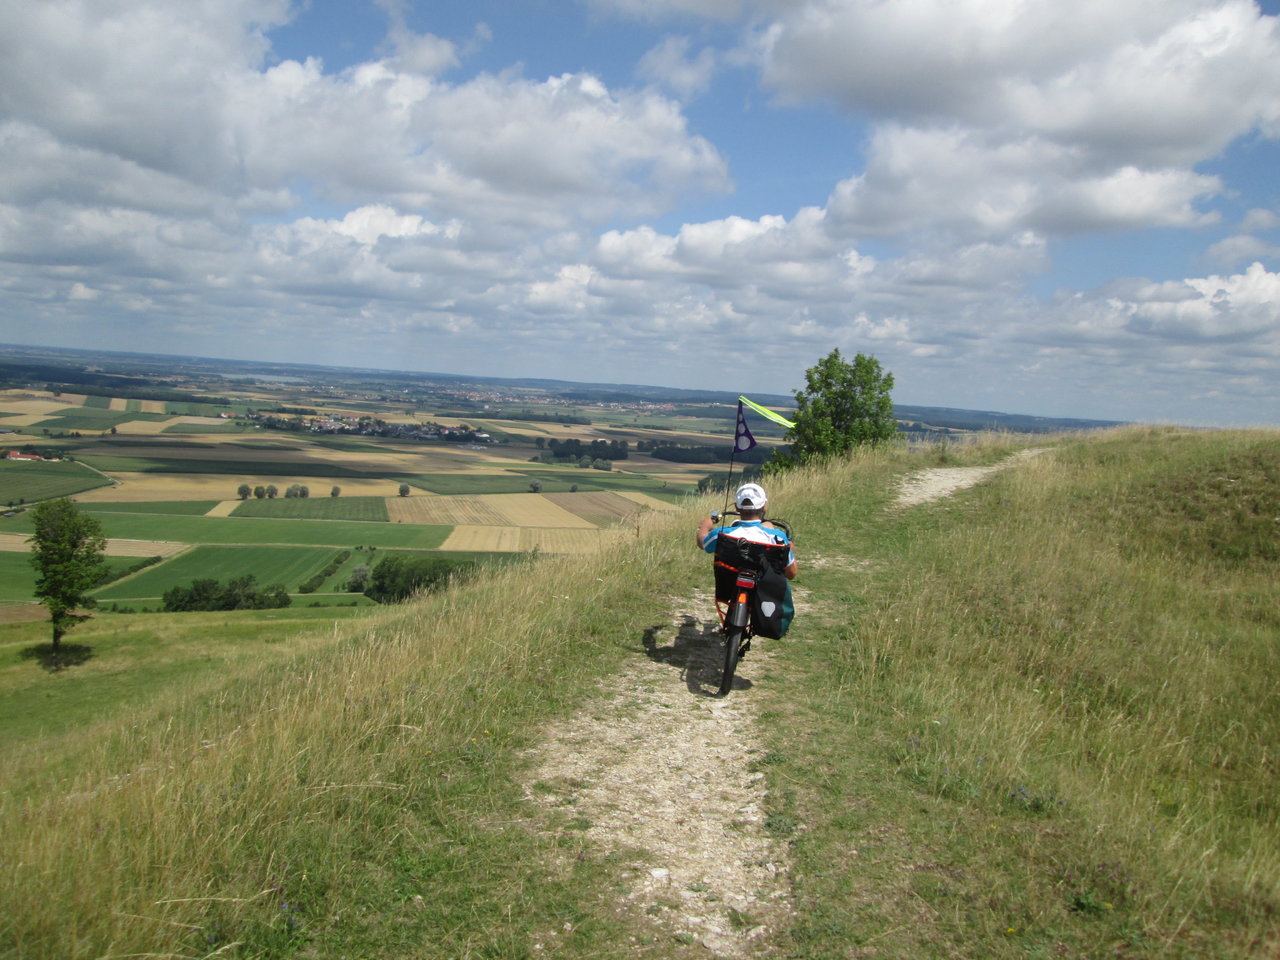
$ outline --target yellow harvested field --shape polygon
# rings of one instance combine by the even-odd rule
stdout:
[[[178,542],[112,539],[107,539],[105,552],[107,556],[130,557],[171,556],[188,548],[188,544]],[[0,551],[29,553],[32,549],[26,534],[0,534]]]
[[[151,400],[141,400],[141,412],[151,414],[162,414],[167,412],[167,407],[165,401]]]
[[[642,492],[636,491],[618,491],[616,495],[630,500],[643,507],[648,507],[655,510],[674,512],[680,510],[678,506],[669,502],[652,497]]]
[[[387,500],[388,515],[391,522],[451,525],[488,525],[503,526],[511,523],[506,517],[484,502],[484,498],[479,496],[432,496],[423,497],[391,498]]]
[[[521,527],[542,527],[580,529],[594,529],[595,525],[562,508],[540,494],[531,493],[482,495],[481,499],[506,518],[508,523]]]
[[[108,409],[112,411],[121,412],[127,411],[128,407],[128,400],[122,397],[114,397],[109,399]]]
[[[111,556],[130,557],[171,556],[188,549],[190,545],[185,543],[161,541],[106,539],[106,555]]]
[[[592,552],[616,537],[617,533],[588,529],[555,529],[464,525],[456,528],[440,548],[444,550],[506,552],[529,552],[535,549],[543,553],[583,554]]]
[[[485,525],[458,525],[441,546],[442,550],[506,552],[520,552],[521,528]]]
[[[229,517],[242,501],[238,500],[225,500],[218,503],[203,515],[207,517]]]
[[[117,435],[156,435],[162,433],[166,427],[175,422],[177,418],[165,421],[128,421],[117,425]]]
[[[394,496],[399,484],[389,480],[342,477],[337,478],[245,475],[113,473],[113,477],[120,482],[114,486],[100,488],[75,495],[74,499],[81,502],[136,502],[182,500],[223,500],[234,494],[241,482],[253,486],[274,484],[281,492],[296,483],[308,486],[314,495],[326,495],[333,485],[341,486],[343,496]]]
[[[42,414],[34,413],[0,418],[0,425],[12,428],[17,428],[31,426],[50,418],[48,414]]]

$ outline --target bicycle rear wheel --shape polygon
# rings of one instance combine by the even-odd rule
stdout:
[[[728,626],[726,637],[725,659],[719,691],[719,696],[725,696],[730,692],[744,637],[745,626]]]

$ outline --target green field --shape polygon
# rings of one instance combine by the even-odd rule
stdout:
[[[90,407],[75,407],[46,419],[33,426],[25,429],[33,431],[65,432],[83,430],[104,431],[125,422],[134,421],[149,421],[160,422],[168,419],[168,415],[115,411]]]
[[[397,481],[403,474],[391,471],[381,472],[377,470],[362,471],[345,466],[300,459],[276,461],[181,459],[177,457],[132,457],[88,452],[78,455],[87,463],[107,472],[171,473],[178,474],[223,474],[242,476],[248,473],[259,476],[348,478],[386,478]],[[395,489],[389,488],[389,496]]]
[[[246,575],[253,575],[261,587],[281,583],[289,592],[296,592],[299,584],[321,569],[335,555],[335,549],[319,547],[281,547],[200,546],[96,592],[95,596],[101,603],[160,597],[173,585],[186,585],[196,579],[213,579],[225,581]]]
[[[22,603],[32,600],[35,577],[35,571],[30,562],[31,554],[23,552],[5,552],[0,552],[0,604]]]
[[[224,683],[237,666],[251,665],[257,671],[265,662],[290,657],[333,628],[334,621],[368,614],[368,609],[344,607],[313,608],[296,604],[280,610],[173,614],[113,615],[101,611],[66,635],[64,642],[89,658],[73,669],[52,673],[41,669],[34,660],[50,636],[47,622],[0,625],[0,725],[8,749],[24,743],[90,728],[124,710],[185,689],[200,681]]]
[[[452,528],[444,526],[337,521],[169,516],[95,511],[93,504],[84,504],[81,509],[100,519],[107,538],[172,541],[197,544],[291,545],[351,547],[362,544],[385,548],[434,549],[444,542]],[[31,534],[32,526],[28,515],[0,520],[0,533]]]
[[[541,480],[543,493],[569,492],[575,484],[579,491],[637,491],[674,501],[693,486],[669,483],[634,474],[570,468],[543,467],[505,475],[463,474],[421,474],[407,478],[410,485],[441,495],[474,495],[530,492],[530,481]]]
[[[70,461],[16,461],[0,460],[0,504],[21,503],[66,496],[107,485],[111,482],[106,478],[82,464]]]
[[[125,513],[192,516],[202,516],[222,501],[208,500],[206,501],[162,501],[140,502],[98,502],[80,505],[82,509],[96,513]]]
[[[166,434],[234,434],[254,432],[260,428],[255,425],[248,425],[232,420],[227,420],[216,423],[176,423],[166,426],[161,433]]]
[[[248,499],[239,504],[233,512],[233,517],[264,517],[268,518],[386,522],[388,518],[385,500],[379,497],[338,497],[313,495],[305,498]]]
[[[36,572],[30,561],[31,553],[0,551],[0,604],[19,604],[33,601]],[[140,557],[109,557],[104,560],[108,568],[113,571],[126,569],[140,562]]]

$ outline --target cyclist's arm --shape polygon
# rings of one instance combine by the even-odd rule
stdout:
[[[704,517],[699,526],[696,536],[696,543],[699,550],[705,550],[704,544],[707,537],[714,526],[716,526],[716,521],[709,517]]]

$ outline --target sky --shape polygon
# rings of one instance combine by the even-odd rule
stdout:
[[[873,355],[893,377],[895,402],[1045,415],[1217,426],[1280,425],[1280,0],[662,0],[3,0],[0,4],[0,342],[482,375],[789,393],[804,386],[804,371],[833,350]]]

